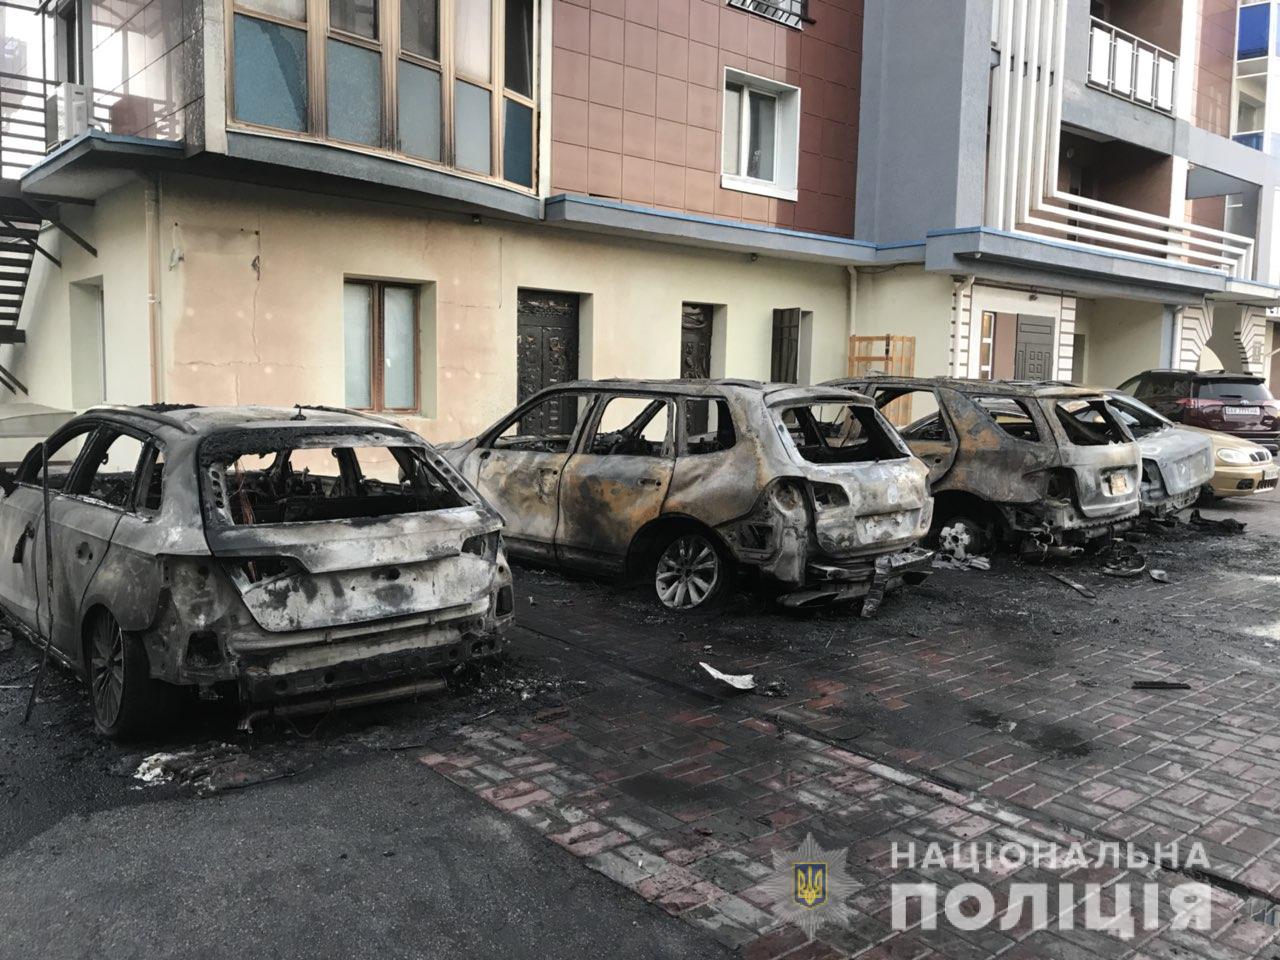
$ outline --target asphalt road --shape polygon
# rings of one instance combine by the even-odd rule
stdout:
[[[306,776],[204,798],[183,795],[152,803],[111,807],[68,817],[0,859],[0,956],[6,958],[261,957],[286,958],[580,958],[608,951],[613,958],[714,957],[726,954],[711,938],[635,897],[479,799],[443,779],[406,754],[383,754]]]

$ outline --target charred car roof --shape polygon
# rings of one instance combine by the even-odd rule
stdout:
[[[831,382],[832,385],[860,382],[882,386],[945,388],[969,395],[1056,398],[1099,397],[1102,391],[1056,381],[985,380],[947,377],[908,377],[872,374],[864,377],[842,378]]]
[[[178,436],[185,435],[194,441],[228,431],[333,428],[358,430],[396,431],[421,443],[417,435],[393,421],[375,415],[324,406],[279,407],[261,406],[198,406],[154,404],[138,406],[99,405],[88,409],[80,417],[112,420],[131,424],[153,432]]]
[[[733,378],[701,380],[675,379],[632,379],[613,378],[568,381],[545,388],[541,392],[568,390],[603,390],[649,392],[698,397],[717,397],[735,393],[741,396],[760,395],[768,405],[773,406],[795,400],[805,400],[825,396],[871,405],[872,401],[864,395],[834,383],[811,386]]]

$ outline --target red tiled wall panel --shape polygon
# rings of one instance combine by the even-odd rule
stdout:
[[[796,31],[715,0],[552,0],[551,192],[586,194],[703,215],[847,236],[853,231],[864,0],[811,0],[810,15],[816,22]],[[784,201],[720,188],[720,169],[724,71],[727,66],[801,88],[800,146],[797,202]]]

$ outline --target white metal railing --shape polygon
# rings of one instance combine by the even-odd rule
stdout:
[[[1237,278],[1252,278],[1255,239],[1187,222],[1181,217],[1155,214],[1065,192],[1058,185],[1064,83],[1062,65],[1066,62],[1067,0],[996,0],[994,14],[994,45],[1001,59],[992,76],[986,207],[986,225],[1007,231],[1046,234],[1088,247],[1211,268]]]
[[[1098,18],[1092,18],[1088,72],[1088,83],[1114,95],[1168,114],[1174,113],[1178,59],[1174,54]]]

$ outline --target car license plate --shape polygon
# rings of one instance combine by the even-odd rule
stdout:
[[[1226,406],[1223,413],[1228,416],[1253,417],[1259,416],[1261,412],[1260,407],[1252,406]]]
[[[1280,467],[1271,466],[1265,469],[1263,477],[1265,482],[1280,479]]]
[[[1130,487],[1128,475],[1123,473],[1117,473],[1109,476],[1107,480],[1108,488],[1111,495],[1115,496],[1130,493]]]

